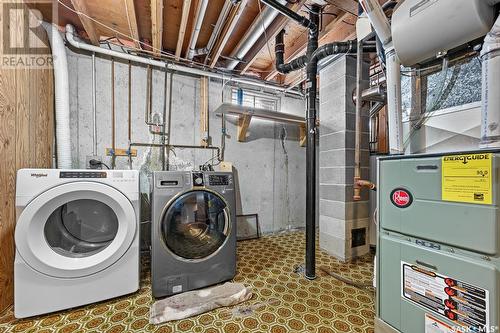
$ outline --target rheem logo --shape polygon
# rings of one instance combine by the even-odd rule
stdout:
[[[392,191],[390,197],[391,201],[396,207],[401,208],[406,208],[410,206],[412,204],[413,198],[411,194],[408,190],[401,188],[397,188]]]

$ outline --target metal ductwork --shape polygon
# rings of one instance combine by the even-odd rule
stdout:
[[[278,12],[270,8],[265,7],[260,16],[255,19],[251,29],[244,35],[240,42],[232,52],[230,55],[230,58],[241,59],[247,54],[252,47],[276,18],[278,14]],[[236,60],[231,60],[227,66],[228,69],[232,70],[240,63]],[[278,0],[278,3],[285,5],[287,4],[287,0]]]

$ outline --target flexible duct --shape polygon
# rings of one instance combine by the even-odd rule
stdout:
[[[63,169],[68,169],[72,168],[70,125],[69,102],[69,89],[68,68],[66,52],[64,42],[56,26],[46,22],[42,22],[42,25],[47,32],[52,51],[54,74],[55,113],[56,135],[57,167]]]
[[[169,63],[162,61],[152,59],[107,49],[92,45],[75,38],[75,28],[69,24],[66,27],[66,38],[69,44],[74,47],[80,49],[110,56],[115,58],[127,60],[156,67],[163,68],[181,73],[199,76],[204,76],[221,80],[229,81],[281,92],[300,96],[303,97],[301,93],[296,91],[290,90],[288,88],[264,82],[265,81],[251,79],[233,75],[223,74],[193,67],[189,67],[173,63]]]
[[[481,131],[481,148],[496,148],[500,147],[500,15],[491,30],[485,38],[481,54],[482,64],[482,108]]]

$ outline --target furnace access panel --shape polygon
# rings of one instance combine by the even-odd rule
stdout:
[[[479,151],[470,153],[458,153],[447,155],[426,155],[379,158],[378,205],[379,209],[377,304],[377,317],[397,331],[408,333],[499,332],[500,270],[500,235],[498,203],[500,153]]]

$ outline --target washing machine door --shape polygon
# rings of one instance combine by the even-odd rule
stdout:
[[[172,200],[166,207],[163,213],[160,225],[160,230],[164,243],[169,251],[177,257],[189,260],[203,260],[215,255],[219,249],[223,247],[231,231],[231,224],[228,206],[224,198],[214,192],[207,190],[197,190],[184,193]]]
[[[73,278],[87,276],[102,271],[120,259],[130,247],[137,231],[137,224],[135,211],[131,203],[124,194],[109,185],[93,182],[74,182],[59,185],[44,192],[32,200],[24,209],[18,218],[15,234],[16,248],[19,254],[29,266],[43,274],[61,278]]]

